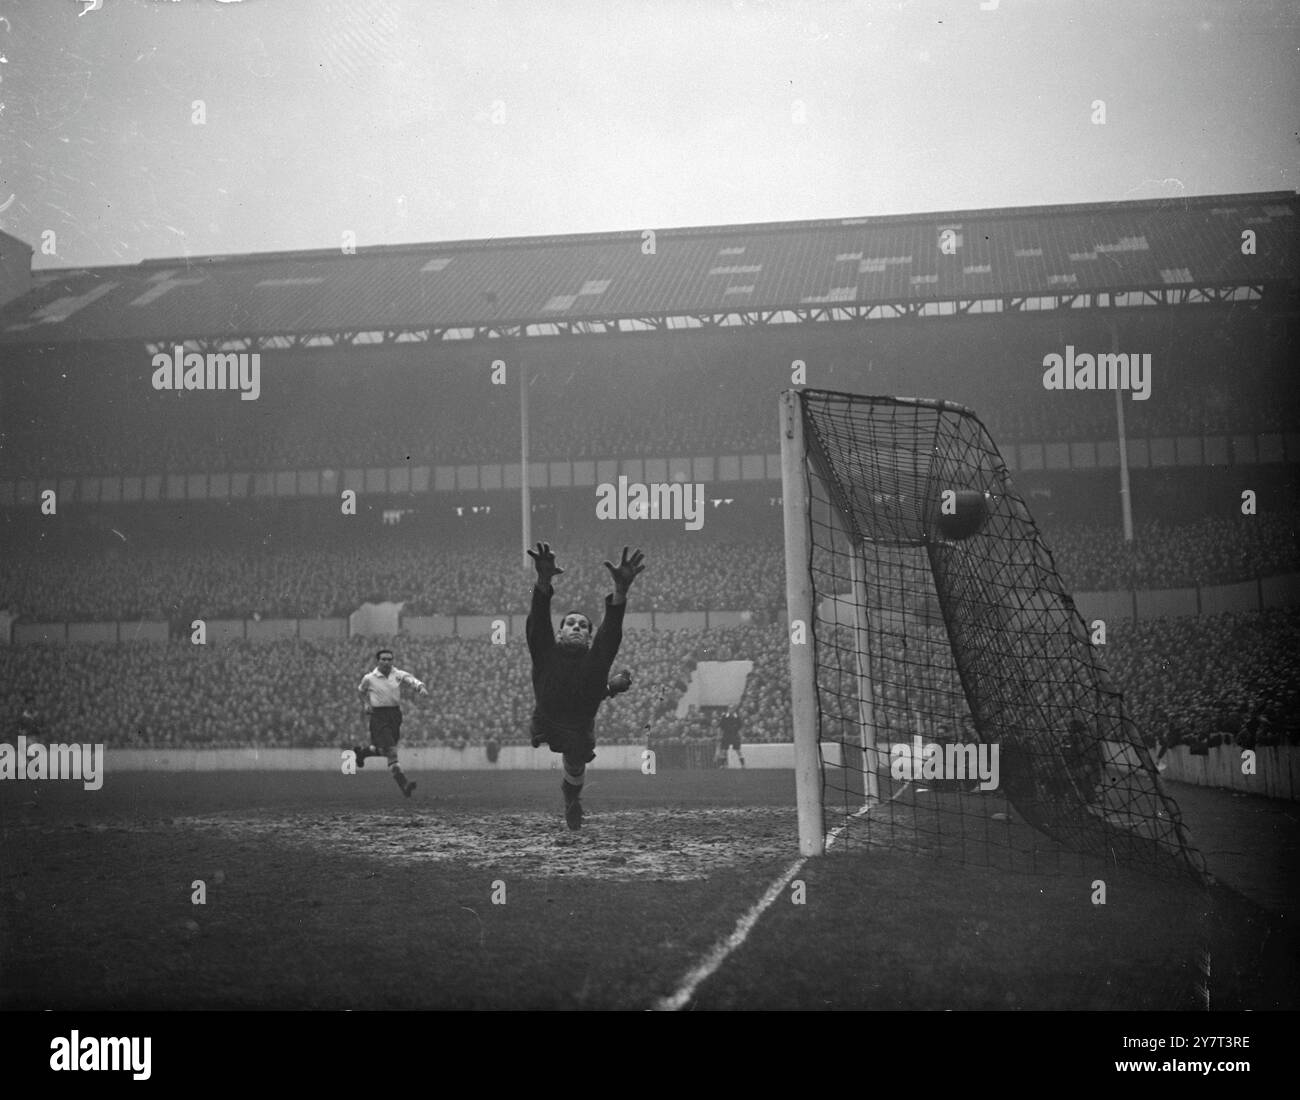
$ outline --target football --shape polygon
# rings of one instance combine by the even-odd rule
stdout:
[[[967,539],[982,530],[989,513],[989,501],[986,493],[971,489],[947,490],[941,496],[937,519],[937,525],[940,536],[945,540],[954,541]]]

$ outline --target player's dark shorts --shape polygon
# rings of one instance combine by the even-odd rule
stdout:
[[[371,743],[379,752],[385,752],[389,749],[395,747],[400,738],[400,729],[402,721],[402,713],[400,707],[377,707],[372,709],[369,719],[369,727]]]
[[[585,728],[568,727],[551,721],[535,713],[530,724],[530,733],[534,747],[546,744],[552,752],[577,759],[583,763],[588,763],[595,759],[595,745],[594,722]]]
[[[731,732],[723,731],[720,736],[719,745],[719,751],[725,751],[730,748],[734,748],[738,752],[742,750],[741,738],[739,729]]]

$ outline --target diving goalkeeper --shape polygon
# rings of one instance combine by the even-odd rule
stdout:
[[[565,613],[557,633],[552,628],[550,606],[553,590],[552,580],[563,573],[548,543],[538,542],[536,550],[527,550],[538,572],[525,632],[531,657],[535,702],[530,731],[534,749],[546,743],[552,752],[562,754],[565,819],[569,829],[579,830],[584,815],[580,799],[587,764],[595,757],[594,719],[602,700],[629,689],[632,674],[625,670],[610,680],[610,670],[620,645],[627,593],[636,576],[644,570],[643,555],[639,548],[629,557],[625,546],[619,565],[603,562],[613,578],[615,592],[606,598],[604,618],[594,636],[590,618],[578,610]]]

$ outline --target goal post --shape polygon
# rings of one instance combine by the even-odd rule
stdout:
[[[814,632],[820,609],[816,606],[809,531],[816,525],[826,526],[848,543],[853,538],[836,509],[826,507],[827,498],[820,473],[808,464],[802,412],[798,391],[787,391],[781,397],[781,445],[789,642],[790,646],[792,707],[800,849],[805,856],[824,853],[826,831],[823,813],[823,760],[819,740],[821,728],[816,689]],[[844,768],[846,755],[854,762],[846,769],[861,776],[861,808],[879,799],[878,776],[879,765],[868,649],[867,603],[862,596],[866,582],[864,563],[856,553],[850,556],[854,597],[849,610],[855,639],[856,713],[857,741],[833,745],[834,755],[830,766]],[[816,495],[819,517],[813,516],[814,498],[809,489],[814,482],[824,488]],[[836,602],[828,613],[837,622],[844,606]]]
[[[824,834],[817,703],[815,691],[815,668],[812,635],[814,620],[811,547],[807,534],[809,527],[809,508],[802,409],[795,391],[781,394],[781,445],[788,620],[787,637],[790,646],[792,715],[800,852],[806,856],[823,854]]]
[[[948,402],[803,390],[785,392],[780,399],[782,472],[794,748],[801,852],[821,855],[832,830],[960,858],[1041,868],[1068,852],[1203,879],[1205,866],[1186,838],[1177,807],[1161,787],[1148,747],[1127,715],[1024,500],[1019,496],[992,439],[973,411]]]
[[[863,806],[868,808],[879,800],[879,777],[880,761],[878,756],[874,693],[868,656],[870,649],[870,630],[867,614],[867,599],[865,569],[862,554],[855,549],[850,559],[852,588],[851,592],[859,721],[859,739],[862,755],[863,781]]]

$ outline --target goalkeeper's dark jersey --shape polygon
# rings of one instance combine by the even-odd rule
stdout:
[[[570,652],[557,644],[551,619],[550,604],[553,590],[549,586],[544,590],[534,585],[532,605],[526,626],[526,635],[532,660],[532,677],[536,702],[534,715],[549,723],[576,730],[590,730],[601,702],[606,698],[610,669],[619,649],[626,603],[614,604],[612,596],[607,596],[604,616],[590,647]]]

